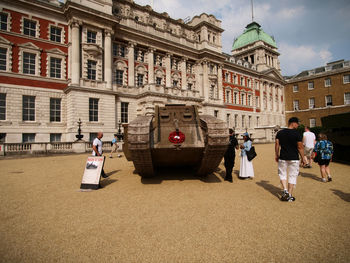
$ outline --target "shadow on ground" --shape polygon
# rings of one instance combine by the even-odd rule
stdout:
[[[334,189],[330,189],[332,192],[333,190],[333,193],[342,199],[347,202],[350,202],[350,193],[346,193],[339,190]]]
[[[309,178],[317,181],[322,181],[320,177],[313,174],[302,172],[300,172],[300,176],[305,178]]]
[[[222,177],[221,173],[223,172],[217,170],[213,173],[210,174],[206,176],[200,176],[196,175],[194,171],[190,168],[179,167],[179,168],[175,167],[177,168],[161,168],[157,169],[156,174],[152,177],[142,177],[140,181],[144,184],[160,184],[165,180],[177,180],[181,181],[188,180],[197,180],[201,181],[205,183],[220,183],[221,181],[219,177]]]
[[[113,183],[114,183],[118,181],[117,179],[111,179],[107,178],[105,179],[100,181],[100,184],[102,188],[104,188]]]
[[[280,188],[273,185],[268,182],[270,181],[261,180],[263,181],[257,182],[256,183],[257,185],[261,187],[262,187],[273,195],[278,198],[280,198],[281,190]]]

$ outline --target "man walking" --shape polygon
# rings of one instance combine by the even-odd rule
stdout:
[[[112,158],[112,153],[116,152],[118,148],[117,139],[117,134],[114,134],[114,137],[111,143],[112,143],[112,150],[111,150],[109,158]]]
[[[291,195],[296,184],[299,171],[299,158],[298,153],[300,153],[302,165],[304,162],[304,152],[301,134],[296,130],[299,125],[299,120],[295,117],[291,117],[288,122],[288,128],[282,130],[277,133],[275,143],[275,159],[278,164],[278,175],[279,175],[281,184],[283,188],[283,193],[281,197],[281,201],[288,201],[290,202],[295,201],[295,197]],[[288,186],[287,183],[287,172],[288,174]]]
[[[224,180],[227,181],[231,182],[233,181],[232,176],[232,171],[234,166],[235,160],[235,149],[238,149],[238,142],[235,136],[234,130],[230,128],[229,131],[229,145],[227,150],[224,155],[224,163],[226,170],[226,175]]]
[[[101,140],[103,136],[103,134],[102,132],[98,132],[97,137],[94,139],[92,149],[93,147],[92,155],[95,156],[102,156],[103,151],[102,150],[102,142]],[[107,178],[109,176],[107,175],[106,175],[102,167],[101,175],[103,178]]]
[[[312,163],[312,159],[311,156],[316,143],[316,137],[314,133],[309,130],[311,129],[307,126],[305,127],[305,131],[303,134],[304,153],[304,161],[305,165],[304,168],[311,168]]]

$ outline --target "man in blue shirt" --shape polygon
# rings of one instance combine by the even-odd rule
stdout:
[[[112,144],[112,149],[109,157],[112,158],[112,153],[116,152],[118,148],[117,141],[117,134],[114,134],[114,137],[111,142]]]

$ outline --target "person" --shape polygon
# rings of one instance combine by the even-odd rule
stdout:
[[[248,161],[247,155],[246,152],[250,150],[252,146],[252,141],[250,138],[248,133],[246,132],[242,135],[243,137],[244,142],[241,146],[240,144],[241,151],[241,155],[240,168],[239,177],[240,179],[244,179],[253,178],[254,176],[254,171],[252,161]]]
[[[114,137],[111,142],[112,146],[112,150],[111,150],[109,158],[112,158],[112,153],[115,153],[116,152],[118,148],[117,139],[117,134],[114,134]]]
[[[333,145],[328,139],[326,134],[320,132],[319,136],[319,140],[316,144],[313,151],[313,159],[315,156],[315,154],[319,155],[319,159],[318,163],[320,168],[321,177],[323,182],[332,181],[332,178],[330,172],[329,164],[332,158],[333,152]]]
[[[227,149],[224,155],[224,163],[226,171],[226,175],[224,180],[232,183],[233,179],[232,178],[232,172],[235,162],[235,149],[238,149],[238,142],[235,136],[235,134],[234,130],[230,128],[229,131],[229,144]]]
[[[101,140],[103,136],[103,134],[102,132],[98,132],[97,137],[93,140],[93,144],[92,149],[93,147],[92,155],[95,156],[102,156],[103,151],[102,148],[102,142]],[[103,168],[102,167],[101,175],[103,178],[107,178],[109,176],[107,175],[106,175]]]
[[[298,152],[300,155],[302,165],[304,162],[304,152],[301,134],[296,130],[299,125],[299,120],[295,117],[291,117],[288,122],[288,127],[284,129],[279,131],[276,136],[275,145],[275,159],[278,164],[278,173],[283,190],[281,201],[295,201],[295,198],[292,194],[297,182],[297,178],[299,174],[299,159]],[[288,174],[288,186],[287,183],[287,172]]]
[[[313,159],[311,157],[316,141],[316,137],[314,133],[309,130],[311,129],[307,126],[305,127],[305,131],[303,134],[304,155],[304,161],[305,165],[302,167],[307,168],[311,168],[312,166],[312,161]]]

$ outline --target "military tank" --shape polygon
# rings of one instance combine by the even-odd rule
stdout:
[[[227,126],[225,122],[209,115],[199,115],[197,106],[175,105],[166,105],[163,107],[156,106],[154,116],[139,116],[128,124],[124,125],[124,141],[123,150],[127,160],[133,161],[137,173],[142,177],[153,177],[157,168],[166,167],[173,167],[190,166],[198,176],[204,176],[213,172],[219,165],[227,148],[229,139]]]

